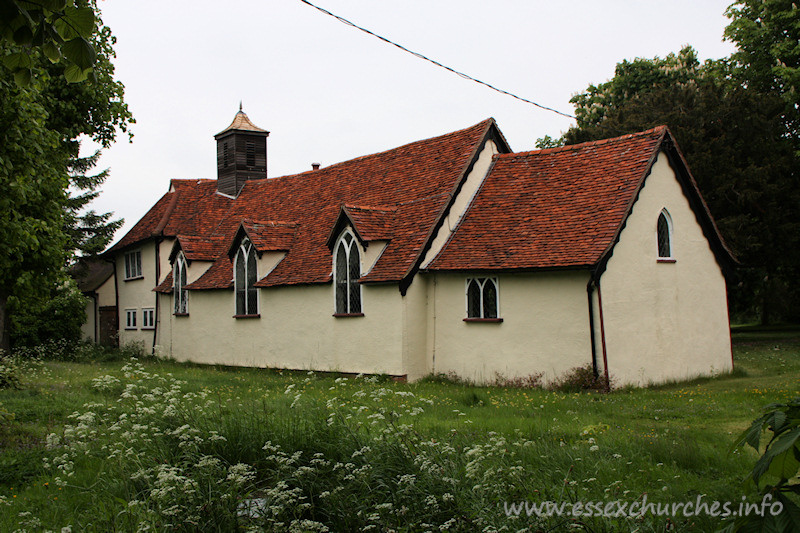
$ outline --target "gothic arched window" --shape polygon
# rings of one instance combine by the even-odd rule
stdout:
[[[357,242],[350,231],[346,230],[340,238],[334,252],[334,262],[333,266],[335,293],[335,314],[358,314],[362,313],[361,296],[361,287],[358,281],[361,276],[360,254]]]

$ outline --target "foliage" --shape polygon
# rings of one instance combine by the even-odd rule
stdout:
[[[549,135],[545,135],[544,137],[537,139],[535,145],[537,149],[544,149],[560,147],[564,145],[564,141],[563,138],[554,138]]]
[[[21,301],[27,298],[45,298],[58,287],[63,272],[74,250],[92,253],[103,247],[119,223],[110,221],[110,214],[80,213],[105,178],[105,171],[93,176],[86,174],[96,164],[97,155],[80,159],[78,138],[84,134],[105,148],[115,140],[117,128],[125,132],[132,119],[123,98],[124,86],[114,79],[113,52],[114,38],[108,28],[103,25],[93,2],[88,5],[93,11],[90,42],[96,54],[93,70],[93,83],[68,83],[39,46],[18,45],[13,39],[0,38],[0,57],[27,57],[32,74],[29,85],[14,83],[14,68],[0,62],[0,210],[4,215],[0,220],[0,238],[6,247],[0,262],[0,348],[10,349],[8,299],[14,295]],[[16,9],[18,2],[6,0],[2,0],[3,9]],[[46,3],[47,9],[58,11],[56,4]],[[43,23],[34,16],[32,24]],[[77,193],[70,197],[69,189]]]
[[[774,511],[763,515],[750,515],[733,520],[724,531],[730,532],[747,531],[768,531],[785,532],[800,531],[800,507],[795,499],[800,492],[800,415],[800,398],[796,398],[786,403],[771,404],[766,407],[764,415],[753,421],[750,427],[739,436],[731,450],[747,445],[759,453],[762,434],[768,431],[772,434],[763,451],[748,477],[758,488],[764,479],[772,480],[775,485],[765,483],[761,493],[774,501]]]
[[[788,0],[738,0],[725,11],[731,22],[725,31],[725,38],[738,46],[732,57],[736,64],[738,77],[749,86],[761,92],[779,94],[786,103],[787,133],[800,143],[800,45],[800,10],[795,2]],[[800,144],[796,144],[798,151],[800,155]]]
[[[798,167],[792,144],[785,134],[784,104],[778,95],[756,91],[735,82],[732,65],[725,61],[711,61],[701,65],[691,46],[665,58],[639,59],[618,63],[614,78],[606,83],[592,86],[572,99],[576,106],[577,125],[563,136],[568,144],[607,138],[667,124],[678,143],[719,229],[734,255],[745,267],[731,281],[731,307],[734,314],[759,315],[765,324],[776,318],[797,318],[800,312],[796,302],[800,294],[794,281],[800,267],[800,190],[796,187]]]
[[[12,72],[17,83],[21,86],[29,86],[34,72],[34,60],[30,58],[32,51],[39,51],[53,63],[57,63],[64,59],[64,75],[67,81],[75,83],[85,80],[91,73],[97,58],[96,52],[91,40],[95,27],[95,14],[94,3],[90,4],[85,0],[0,0],[0,42],[13,43],[19,49],[3,56],[3,63]]]
[[[556,379],[549,387],[550,390],[562,392],[604,391],[608,390],[611,386],[611,381],[607,382],[605,374],[595,375],[591,364],[583,366],[575,367]]]
[[[20,388],[20,381],[18,368],[10,357],[0,354],[0,389],[5,389],[9,388],[16,389]],[[2,411],[0,411],[0,421],[2,421]]]
[[[679,383],[660,389],[631,389],[602,394],[567,394],[542,390],[427,383],[378,383],[375,377],[339,377],[329,374],[179,364],[145,360],[141,364],[44,362],[25,371],[25,391],[0,391],[0,403],[16,414],[0,441],[0,531],[28,530],[135,531],[138,525],[156,530],[183,520],[177,530],[217,530],[290,531],[327,527],[330,531],[371,530],[473,530],[590,531],[714,531],[721,521],[711,516],[658,516],[653,512],[638,518],[532,517],[506,517],[503,501],[623,501],[676,502],[688,500],[754,501],[756,488],[737,484],[756,456],[750,449],[720,456],[719,443],[730,439],[731,428],[747,426],[761,405],[794,396],[800,365],[797,331],[779,342],[769,337],[736,345],[736,364],[748,370],[747,377],[726,376],[701,382]]]
[[[86,320],[85,310],[87,301],[72,278],[65,277],[52,293],[39,297],[34,294],[10,298],[9,308],[12,312],[12,327],[11,336],[15,347],[29,347],[41,345],[57,340],[73,348],[81,339],[81,326]]]

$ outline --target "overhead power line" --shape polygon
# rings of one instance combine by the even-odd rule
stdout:
[[[477,83],[487,87],[495,91],[509,96],[544,110],[552,112],[565,117],[574,119],[574,116],[540,104],[502,89],[445,65],[422,54],[411,50],[389,39],[375,33],[348,20],[312,3],[307,0],[300,0],[301,2],[310,6],[325,14],[330,16],[349,26],[353,27],[361,31],[379,39],[410,54],[451,72],[463,78]]]

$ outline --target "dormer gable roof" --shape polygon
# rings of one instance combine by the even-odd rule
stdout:
[[[224,237],[220,236],[210,236],[202,237],[196,236],[178,235],[176,238],[169,256],[169,261],[174,262],[175,258],[179,252],[183,252],[185,258],[189,261],[213,261],[219,254],[224,245]]]
[[[366,206],[342,205],[339,216],[330,233],[327,240],[327,246],[332,249],[336,240],[346,226],[352,227],[358,239],[363,243],[378,240],[391,240],[393,233],[394,218],[398,207],[390,206]]]
[[[298,224],[294,222],[272,221],[255,221],[243,218],[227,249],[228,256],[232,258],[236,254],[236,250],[242,238],[246,235],[252,243],[258,254],[268,251],[288,251],[292,246],[296,229]]]

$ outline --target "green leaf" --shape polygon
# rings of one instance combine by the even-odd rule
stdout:
[[[66,22],[81,36],[88,38],[92,35],[95,29],[95,17],[94,10],[89,7],[78,8],[70,7],[65,8],[65,14]]]
[[[800,438],[800,427],[797,427],[789,432],[782,435],[772,443],[767,453],[775,456],[791,449]]]
[[[26,68],[15,71],[14,76],[15,82],[21,87],[26,87],[30,85],[31,77],[31,70]]]
[[[31,67],[31,60],[27,53],[23,52],[17,52],[8,55],[3,58],[3,64],[11,70],[26,69]]]
[[[788,480],[795,476],[800,468],[800,462],[795,456],[793,449],[789,449],[775,456],[770,463],[767,474],[783,480]]]
[[[81,82],[86,80],[87,76],[87,72],[79,68],[76,64],[72,64],[65,67],[64,73],[66,80],[70,83],[76,83]]]
[[[62,50],[63,56],[83,70],[90,68],[94,65],[96,57],[95,50],[87,40],[82,37],[78,37],[68,41],[62,45]]]
[[[50,61],[54,63],[58,62],[61,58],[61,53],[58,47],[54,42],[48,42],[43,45],[42,49],[44,54]]]
[[[758,451],[763,424],[765,417],[761,417],[753,422],[750,427],[737,437],[729,450],[729,453],[744,444],[748,444],[757,451]]]

